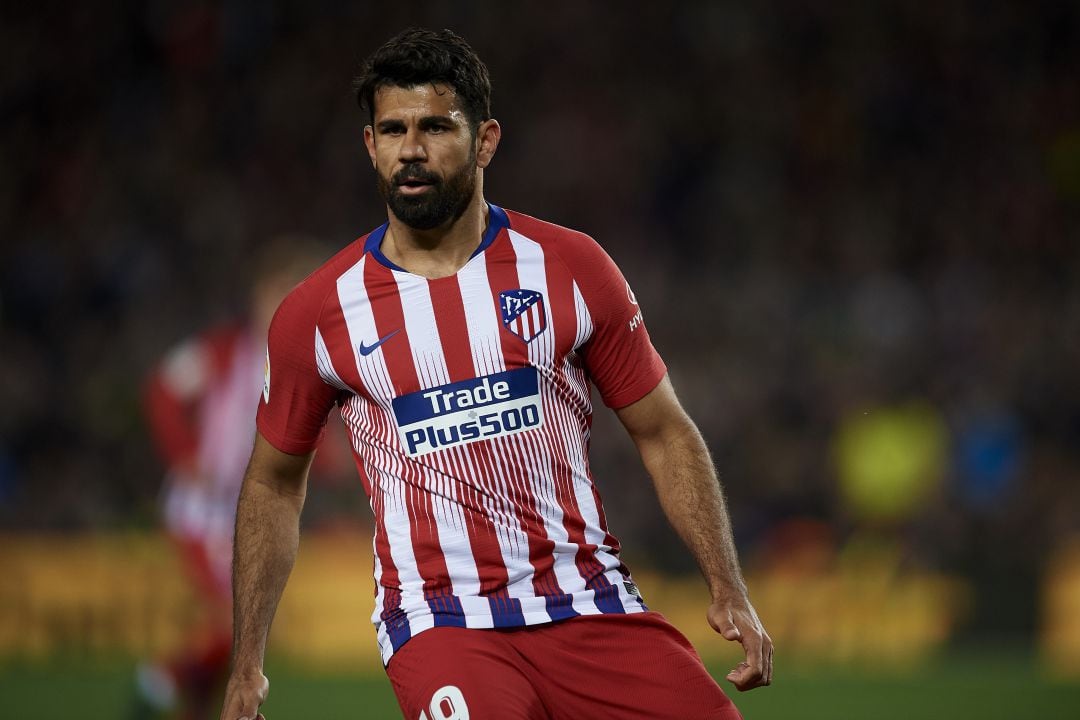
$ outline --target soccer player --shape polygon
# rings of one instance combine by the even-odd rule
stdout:
[[[163,525],[179,555],[183,569],[201,614],[197,626],[186,629],[184,646],[166,662],[141,664],[137,674],[137,698],[132,717],[149,717],[178,709],[184,718],[205,718],[213,711],[227,676],[231,643],[231,563],[236,504],[249,453],[247,447],[255,430],[255,412],[264,374],[263,344],[273,313],[286,294],[326,256],[311,240],[283,237],[265,244],[257,258],[247,317],[211,329],[187,339],[171,350],[148,376],[144,396],[148,426],[168,470],[163,485]]]
[[[367,60],[357,84],[358,100],[372,115],[363,137],[388,211],[388,222],[346,247],[285,298],[273,320],[255,445],[240,495],[234,559],[235,646],[222,719],[254,718],[269,689],[262,662],[271,620],[295,558],[307,471],[329,410],[339,405],[375,518],[376,637],[393,688],[407,720],[482,718],[739,718],[739,714],[682,635],[644,603],[608,527],[588,462],[592,383],[635,441],[667,516],[700,565],[712,594],[707,619],[724,638],[742,643],[746,659],[726,676],[741,691],[770,683],[773,647],[746,594],[720,485],[700,433],[681,407],[646,330],[636,298],[610,257],[588,236],[486,203],[483,191],[484,170],[494,158],[502,130],[490,112],[488,71],[469,46],[451,31],[409,30],[390,40]]]

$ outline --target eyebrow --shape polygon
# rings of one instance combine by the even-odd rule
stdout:
[[[445,115],[433,115],[421,117],[417,124],[422,131],[437,126],[444,126],[455,127],[460,123],[452,117]],[[376,129],[381,132],[403,128],[405,124],[402,120],[396,119],[385,119],[376,123]]]

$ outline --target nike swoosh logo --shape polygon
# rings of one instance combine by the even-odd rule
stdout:
[[[365,356],[369,355],[382,345],[384,343],[398,333],[400,329],[391,332],[374,343],[370,345],[365,345],[362,341],[357,349],[361,356]]]

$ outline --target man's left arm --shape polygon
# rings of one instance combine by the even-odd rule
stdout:
[[[749,600],[739,563],[726,504],[712,460],[700,432],[679,403],[669,379],[665,376],[658,386],[638,401],[617,410],[616,414],[633,440],[654,483],[661,506],[669,521],[694,556],[708,584],[713,599],[707,614],[710,625],[727,640],[740,642],[747,658],[726,676],[741,691],[771,684],[773,645]]]

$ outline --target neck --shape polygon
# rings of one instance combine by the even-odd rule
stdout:
[[[412,273],[430,278],[438,278],[453,275],[467,263],[481,242],[488,223],[488,208],[479,185],[477,191],[461,216],[445,225],[428,230],[418,230],[405,225],[388,210],[389,225],[381,247],[382,252],[391,262]]]

